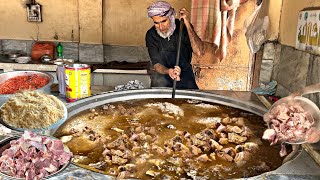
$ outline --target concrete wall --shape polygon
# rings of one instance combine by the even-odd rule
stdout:
[[[260,83],[267,83],[275,79],[278,82],[276,94],[278,96],[284,97],[309,85],[320,83],[320,56],[314,55],[313,54],[295,49],[295,41],[299,11],[305,8],[314,7],[320,7],[320,0],[282,0],[281,10],[278,14],[280,13],[279,30],[279,38],[270,38],[270,40],[277,40],[279,41],[265,43],[263,49],[262,47],[263,55],[261,60]],[[305,96],[315,102],[320,108],[320,93],[316,93]],[[273,6],[270,6],[269,13],[270,17],[277,17],[277,11],[272,12]],[[271,33],[276,34],[276,29]],[[276,1],[270,0],[270,4]]]
[[[280,18],[282,10],[281,11],[282,5],[283,0],[268,0],[270,4],[269,5],[268,11],[268,15],[270,19],[270,36],[269,40],[273,41],[278,39],[279,35],[280,22]]]
[[[79,3],[78,7],[79,17],[79,25],[80,32],[79,37],[80,35],[80,43],[97,44],[102,44],[103,30],[102,21],[103,15],[102,17],[103,8],[102,4],[103,0],[79,0],[78,3]]]
[[[147,7],[155,0],[64,0],[37,0],[36,2],[42,5],[42,12],[43,22],[36,23],[27,21],[27,13],[25,3],[27,1],[15,0],[7,1],[0,0],[0,39],[7,39],[28,40],[37,39],[43,41],[81,42],[85,44],[104,44],[113,45],[136,46],[145,46],[145,33],[153,24],[151,20],[147,18]],[[185,7],[190,10],[191,4],[191,0],[168,0],[174,8],[178,9]]]
[[[263,56],[260,75],[260,82],[268,83],[272,80],[276,80],[278,84],[276,94],[277,96],[284,97],[305,87],[314,84],[320,83],[320,57],[309,53],[301,51],[289,46],[278,44],[280,43],[265,43],[263,50]],[[306,95],[304,96],[315,102],[320,108],[320,93],[313,93],[315,94]]]
[[[147,9],[150,4],[156,0],[103,0],[104,5],[103,10],[103,43],[110,45],[117,45],[140,46],[145,46],[145,33],[153,24],[152,20],[147,18]],[[175,9],[177,11],[183,7],[187,8],[190,12],[191,6],[191,0],[167,0]]]
[[[78,0],[39,0],[35,1],[42,5],[42,12],[43,22],[38,23],[32,22],[27,22],[27,13],[25,3],[27,1],[15,0],[8,1],[4,0],[0,0],[0,39],[10,39],[29,40],[36,39],[48,41],[55,41],[54,37],[57,35],[59,41],[73,41],[78,42],[79,40]]]

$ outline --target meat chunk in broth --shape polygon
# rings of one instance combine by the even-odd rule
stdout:
[[[229,107],[199,101],[179,99],[146,99],[108,104],[85,111],[73,117],[59,128],[55,136],[64,139],[65,144],[69,146],[79,143],[77,138],[81,137],[88,142],[95,143],[89,151],[77,153],[80,148],[74,145],[70,149],[75,155],[75,160],[77,164],[87,165],[94,170],[121,178],[160,179],[215,179],[238,178],[256,175],[275,169],[281,165],[282,160],[276,152],[281,148],[277,146],[270,147],[267,143],[257,142],[262,135],[265,125],[261,117]],[[85,125],[71,127],[80,120]]]

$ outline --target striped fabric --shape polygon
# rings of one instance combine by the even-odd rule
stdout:
[[[235,14],[238,7],[241,3],[248,0],[192,0],[191,9],[191,23],[193,24],[195,31],[202,40],[213,44],[213,50],[214,52],[220,60],[224,59],[226,57],[228,44],[231,40],[233,34],[234,26]]]

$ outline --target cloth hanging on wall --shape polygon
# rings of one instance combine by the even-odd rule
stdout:
[[[248,0],[192,0],[191,9],[191,23],[193,24],[195,31],[202,40],[213,44],[213,50],[217,57],[220,61],[226,57],[228,44],[231,40],[233,34],[236,11],[240,4],[245,2]]]

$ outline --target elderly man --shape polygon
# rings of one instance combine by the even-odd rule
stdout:
[[[173,87],[173,81],[176,77],[177,82],[176,87],[179,89],[198,89],[195,79],[191,64],[192,52],[197,55],[200,56],[204,54],[204,44],[195,32],[189,20],[187,11],[184,7],[179,11],[180,19],[184,19],[185,26],[182,32],[179,66],[175,66],[177,53],[180,24],[179,20],[175,18],[175,11],[170,4],[164,1],[156,1],[148,9],[148,16],[152,18],[154,26],[149,29],[146,34],[146,44],[154,70],[156,71],[151,78],[151,87]]]

